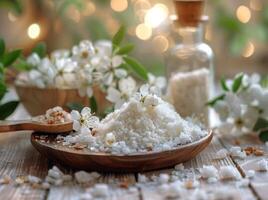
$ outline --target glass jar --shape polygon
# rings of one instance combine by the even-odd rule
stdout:
[[[206,104],[212,95],[213,88],[212,88],[214,76],[213,61],[213,52],[209,45],[203,41],[203,27],[200,22],[196,27],[190,27],[184,26],[177,28],[177,31],[180,39],[180,43],[176,44],[168,50],[165,56],[166,74],[168,82],[167,95],[179,114],[183,117],[195,117],[200,121],[209,127],[209,110]]]

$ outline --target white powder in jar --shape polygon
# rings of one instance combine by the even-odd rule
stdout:
[[[210,73],[208,69],[204,68],[196,70],[189,72],[180,72],[172,76],[169,81],[168,90],[168,97],[178,113],[183,117],[194,116],[198,118],[202,122],[207,125],[209,124],[208,112],[208,108],[206,105],[209,99],[210,91],[209,82],[210,76],[209,78]]]

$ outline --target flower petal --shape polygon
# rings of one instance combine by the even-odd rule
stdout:
[[[80,114],[78,111],[74,110],[72,110],[70,114],[71,114],[72,120],[80,120],[81,115]]]
[[[119,66],[123,63],[123,59],[122,56],[117,56],[119,55],[115,56],[112,58],[112,66],[115,68]]]
[[[107,94],[106,99],[110,101],[111,102],[115,103],[120,99],[121,93],[119,91],[112,87],[111,87],[109,88],[108,88],[107,92],[108,96]]]
[[[81,114],[82,116],[91,115],[91,109],[88,107],[84,107],[81,112]]]
[[[76,120],[74,120],[73,123],[73,130],[78,131],[80,130],[81,126],[81,124]]]

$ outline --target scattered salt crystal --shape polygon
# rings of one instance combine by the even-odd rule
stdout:
[[[236,187],[248,187],[249,183],[249,179],[244,178],[242,179],[241,180],[236,182]]]
[[[102,198],[100,197],[104,198],[109,196],[109,189],[108,185],[104,184],[97,184],[92,188],[91,193],[93,197],[98,197]]]
[[[34,184],[41,183],[42,180],[39,178],[35,176],[29,175],[28,174],[27,178],[29,182],[29,183]]]
[[[160,174],[159,179],[158,179],[160,183],[164,184],[162,183],[168,183],[168,182],[170,178],[168,174]]]
[[[58,179],[62,177],[62,173],[60,171],[51,169],[48,171],[48,176],[49,176],[55,179]]]
[[[228,156],[228,151],[226,149],[222,149],[218,151],[217,151],[216,155],[216,159],[222,159],[226,158],[227,154]]]
[[[267,160],[263,159],[257,162],[259,172],[260,171],[267,171],[268,169],[268,164]]]
[[[44,189],[49,189],[50,188],[50,184],[46,182],[45,182],[41,184],[41,187]]]
[[[246,157],[246,153],[240,148],[242,147],[235,146],[233,147],[231,147],[230,152],[231,156],[236,157],[234,158],[245,159]]]
[[[138,175],[138,182],[142,183],[146,183],[148,180],[148,179],[145,175],[139,174]]]
[[[58,179],[54,181],[54,185],[57,186],[61,186],[63,184],[63,180],[62,179]]]
[[[98,173],[94,172],[93,173],[89,173],[84,171],[79,171],[74,174],[74,175],[77,182],[82,184],[89,183],[93,181],[97,178],[98,178]]]
[[[208,183],[211,184],[215,183],[219,180],[215,177],[209,177],[207,180]]]
[[[176,170],[184,170],[184,166],[182,163],[177,165],[173,168]]]
[[[203,166],[204,167],[200,169],[201,175],[203,178],[207,179],[213,177],[217,178],[218,176],[218,171],[214,166],[210,165],[206,166],[207,165]]]
[[[249,178],[253,178],[255,175],[255,171],[253,170],[250,170],[246,171],[246,177]]]
[[[241,177],[239,173],[235,167],[230,165],[228,166],[221,166],[219,172],[219,176],[220,174],[221,179],[240,179]]]
[[[266,143],[265,141],[265,146],[268,147],[268,140]]]

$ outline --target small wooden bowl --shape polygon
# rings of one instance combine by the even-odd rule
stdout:
[[[43,115],[47,110],[56,106],[59,106],[63,108],[68,111],[67,106],[66,108],[67,103],[73,103],[73,102],[81,104],[85,106],[89,106],[89,101],[88,97],[80,97],[77,89],[67,89],[47,88],[43,89],[35,87],[23,86],[16,85],[15,88],[20,100],[30,115],[33,116]],[[98,89],[94,87],[94,95],[98,104],[99,108],[99,112],[103,112],[108,103],[105,98],[105,94]]]
[[[36,133],[32,133],[31,139],[32,145],[42,154],[47,156],[47,157],[67,166],[77,169],[83,170],[105,172],[119,172],[121,173],[140,172],[159,169],[165,168],[172,167],[180,163],[185,162],[193,158],[204,149],[208,146],[211,141],[213,136],[212,132],[209,132],[209,134],[203,138],[198,141],[169,150],[160,152],[137,153],[128,155],[115,155],[108,153],[97,153],[91,152],[87,149],[77,150],[64,146],[60,145],[55,142],[55,136],[51,135],[48,136],[49,143],[41,142],[39,138],[40,134]]]

